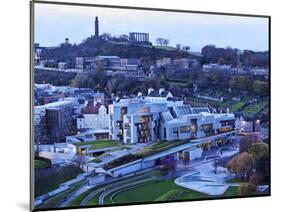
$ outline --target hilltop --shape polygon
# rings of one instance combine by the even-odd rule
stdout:
[[[150,60],[156,60],[163,57],[177,58],[182,57],[187,57],[187,52],[180,50],[175,49],[177,48],[166,46],[160,46],[138,45],[134,45],[129,43],[123,42],[118,42],[108,41],[100,39],[96,39],[93,37],[89,37],[79,44],[61,44],[60,46],[52,48],[43,48],[41,54],[41,60],[50,59],[60,61],[66,61],[70,62],[75,60],[75,57],[92,57],[100,55],[114,55],[118,56],[122,58],[141,58],[145,57]]]

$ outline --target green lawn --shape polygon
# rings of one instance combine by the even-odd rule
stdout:
[[[155,183],[145,185],[129,190],[120,193],[116,195],[113,199],[116,203],[130,203],[158,201],[179,200],[188,200],[193,199],[204,198],[205,196],[204,194],[177,186],[174,182],[174,180],[164,180],[166,181],[153,182]]]
[[[98,149],[114,147],[120,146],[121,144],[120,142],[111,140],[99,140],[95,141],[83,142],[77,143],[73,143],[78,147],[88,145],[90,146],[90,149]]]
[[[135,155],[137,155],[141,157],[145,157],[161,152],[183,144],[185,144],[189,142],[189,140],[180,140],[178,141],[160,141],[151,145],[147,146],[140,150],[135,153]]]
[[[155,180],[137,185],[136,187],[132,187],[132,189],[126,190],[117,194],[113,197],[113,201],[117,204],[137,203],[146,202],[155,202],[170,201],[187,200],[191,200],[205,198],[211,198],[211,196],[206,195],[202,193],[185,188],[178,186],[174,183],[174,179],[170,180],[159,181]],[[80,205],[81,201],[90,193],[99,188],[95,188],[88,191],[79,196],[76,200],[74,200],[70,206]],[[223,196],[228,197],[237,196],[238,187],[234,186],[230,186],[226,191]],[[97,205],[99,196],[101,192],[91,198],[87,205]],[[114,192],[105,197],[104,204],[112,204],[110,198]]]
[[[171,85],[185,86],[183,87],[185,87],[189,85],[189,83],[187,81],[183,80],[175,80],[169,79],[171,80],[167,80],[165,81]]]
[[[246,107],[243,111],[244,113],[249,114],[254,114],[254,115],[259,112],[265,107],[268,105],[268,101],[260,101],[262,102],[254,103]]]
[[[89,162],[92,162],[99,163],[103,161],[101,160],[105,157],[110,156],[110,154],[106,153],[104,153],[94,159]]]
[[[177,49],[175,47],[171,46],[164,46],[152,45],[154,46],[150,45],[142,45],[142,47],[152,48],[153,47],[156,49],[160,49],[170,51],[174,51]]]
[[[245,102],[238,102],[230,106],[230,110],[231,112],[235,112],[245,104]]]
[[[105,169],[109,169],[120,166],[124,164],[138,160],[142,158],[147,157],[151,155],[156,154],[161,152],[172,148],[189,142],[189,140],[179,140],[177,141],[160,141],[153,144],[145,147],[138,151],[133,154],[126,155],[113,161],[112,161],[104,166]]]
[[[49,165],[46,161],[38,159],[35,159],[34,161],[34,165],[35,169],[38,169],[47,168]]]
[[[240,187],[236,186],[230,186],[225,192],[223,195],[225,197],[239,196],[238,195],[238,188]]]
[[[229,180],[225,181],[228,183],[240,183],[244,182],[240,179],[238,178],[234,178]]]
[[[151,48],[153,47],[157,49],[161,49],[171,51],[175,51],[176,49],[175,47],[171,46],[162,46],[152,45],[154,46],[150,45],[139,45],[143,47]],[[107,41],[110,43],[120,45],[125,45],[127,46],[131,44],[129,43],[123,42],[113,41]]]
[[[69,206],[80,206],[81,202],[91,193],[98,189],[99,189],[107,185],[101,185],[96,187],[95,187],[81,194],[72,200],[68,205]],[[157,178],[158,177],[165,175],[166,172],[162,170],[158,169],[155,170],[151,171],[150,170],[150,175],[142,174],[140,174],[144,176],[144,178],[153,176]],[[87,204],[88,205],[98,205],[98,200],[99,194],[102,192],[99,192],[99,193],[91,198]],[[133,181],[136,176],[130,176],[132,177],[128,177],[122,180],[125,180],[123,181],[130,179]],[[110,195],[104,200],[108,202]],[[138,174],[137,176],[139,176]]]

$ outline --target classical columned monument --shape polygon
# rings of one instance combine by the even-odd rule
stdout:
[[[151,45],[151,43],[149,41],[149,33],[134,32],[130,32],[129,35],[129,39],[130,43],[136,44]]]

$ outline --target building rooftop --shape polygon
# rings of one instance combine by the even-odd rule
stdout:
[[[35,109],[48,108],[54,108],[61,107],[67,105],[73,104],[74,103],[74,99],[68,99],[70,100],[66,100],[54,102],[43,105],[37,106],[35,106]]]
[[[175,112],[177,117],[180,116],[190,114],[194,113],[193,112],[193,111],[190,105],[179,105],[181,106],[177,106],[173,107],[173,108]]]
[[[87,106],[82,109],[83,114],[98,114],[99,112],[99,110],[102,105],[107,109],[107,105],[102,104],[99,102],[95,103],[97,104],[95,106],[91,101]]]
[[[203,112],[210,113],[210,111],[208,107],[194,107],[193,109],[192,107],[193,113],[199,113]]]
[[[168,91],[164,91],[160,92],[156,90],[151,91],[148,95],[148,97],[168,97],[168,96],[170,92]]]
[[[161,116],[164,120],[165,122],[173,120],[173,116],[171,115],[170,111],[165,111],[167,112],[163,112],[162,111]]]
[[[100,59],[120,59],[120,57],[116,56],[98,56],[95,58]]]

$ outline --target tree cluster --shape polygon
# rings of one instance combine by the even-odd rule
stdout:
[[[246,50],[242,51],[236,48],[227,47],[225,48],[218,48],[214,45],[208,45],[204,47],[203,47],[201,51],[203,58],[202,62],[205,63],[211,63],[209,62],[224,64],[228,64],[236,66],[244,65],[245,66],[251,66],[268,67],[269,58],[268,51],[261,52],[257,52],[249,50]]]
[[[267,144],[259,140],[255,140],[254,138],[248,136],[243,139],[242,146],[242,152],[229,161],[226,167],[231,171],[236,174],[237,177],[247,182],[257,186],[260,183],[264,183],[268,182],[269,178],[269,148]]]
[[[156,39],[156,44],[160,46],[168,46],[169,42],[170,42],[169,39],[159,37],[159,38]]]

